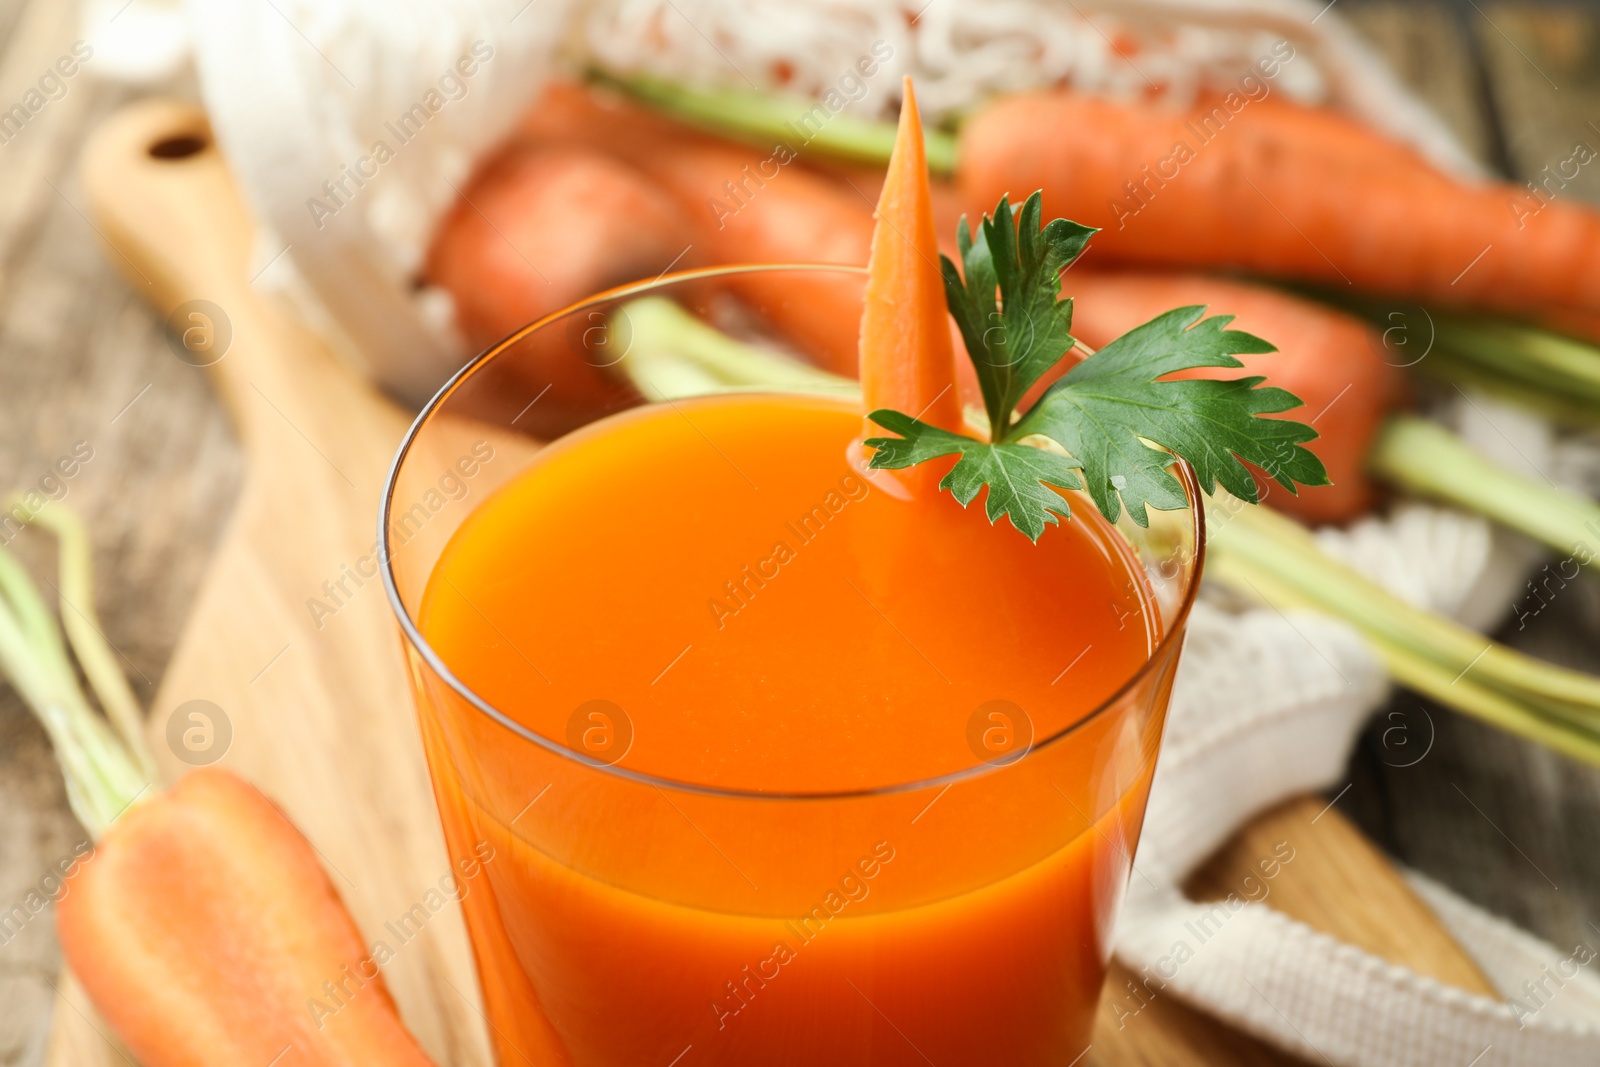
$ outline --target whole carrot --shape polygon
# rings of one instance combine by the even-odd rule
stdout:
[[[94,851],[76,865],[55,907],[63,954],[101,1015],[144,1067],[288,1063],[336,1067],[428,1067],[431,1061],[401,1023],[375,959],[308,843],[275,805],[252,787],[221,769],[196,770],[167,792],[153,788],[136,716],[125,715],[132,700],[93,619],[87,541],[76,519],[56,503],[30,518],[61,535],[61,589],[79,591],[70,609],[87,623],[66,630],[80,666],[112,720],[95,713],[80,685],[61,630],[24,568],[0,549],[0,668],[44,724],[64,771],[74,812],[96,840]]]
[[[426,277],[453,295],[457,326],[475,349],[486,347],[520,327],[615,285],[657,275],[681,258],[690,241],[676,203],[639,172],[605,155],[576,146],[536,149],[513,145],[479,170],[435,232],[426,263]],[[572,331],[551,331],[523,342],[530,350],[515,365],[527,380],[528,394],[541,396],[521,425],[551,436],[583,423],[600,411],[623,404],[629,395],[601,368],[606,361],[573,341]]]
[[[1096,242],[1097,261],[1185,267],[1230,266],[1384,294],[1534,314],[1547,307],[1600,310],[1600,212],[1567,200],[1532,211],[1523,190],[1501,183],[1471,184],[1446,176],[1415,154],[1340,114],[1268,98],[1232,111],[1212,100],[1180,112],[1154,102],[1127,103],[1058,91],[1004,97],[975,112],[960,131],[958,179],[970,210],[992,203],[1002,193],[1038,188],[1082,222],[1105,230]]]
[[[957,177],[965,210],[976,215],[1003,194],[1039,189],[1073,218],[1105,230],[1096,241],[1095,261],[1168,267],[1238,267],[1382,295],[1506,311],[1600,337],[1600,211],[1503,183],[1463,181],[1438,170],[1415,151],[1339,113],[1274,98],[1212,97],[1183,110],[1162,101],[1117,102],[1053,89],[999,98],[972,111],[955,139],[941,132],[928,135],[930,166]],[[792,104],[766,94],[727,90],[698,90],[639,78],[622,84],[657,109],[707,122],[729,106],[737,112],[739,136],[756,139],[784,130]],[[881,157],[882,129],[859,129],[834,147],[858,161]]]
[[[536,150],[518,146],[496,156],[477,172],[436,232],[427,254],[426,273],[430,280],[452,292],[459,326],[473,344],[482,348],[536,318],[617,284],[658,274],[681,255],[689,238],[676,204],[638,172],[601,154],[575,147]]]

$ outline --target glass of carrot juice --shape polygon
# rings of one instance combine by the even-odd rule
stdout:
[[[916,492],[893,471],[866,470],[861,402],[844,393],[727,392],[690,397],[695,384],[649,360],[662,342],[625,328],[639,298],[665,298],[705,322],[746,330],[806,286],[859,284],[861,274],[836,267],[697,271],[605,294],[526,328],[465,367],[417,418],[390,472],[382,519],[386,585],[403,632],[427,759],[452,858],[479,871],[462,899],[499,1063],[580,1067],[1068,1065],[1087,1047],[1119,902],[1130,869],[1203,548],[1202,510],[1151,512],[1150,528],[1108,524],[1085,498],[1036,543],[939,493]],[[625,381],[633,360],[641,388],[670,398],[646,405]],[[1177,464],[1192,506],[1199,497],[1191,471]]]

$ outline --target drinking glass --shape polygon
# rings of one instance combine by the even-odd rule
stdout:
[[[1152,513],[1149,528],[1118,524],[1160,626],[1147,661],[1109,699],[1046,736],[1034,737],[1028,711],[1001,705],[974,710],[971,765],[939,777],[859,791],[740,791],[637,772],[626,765],[634,725],[626,710],[599,697],[567,710],[564,735],[543,734],[467,688],[425,640],[417,621],[426,583],[450,536],[484,499],[538,458],[541,442],[590,418],[642,402],[617,370],[648,341],[616,327],[634,299],[665,296],[700,318],[748,333],[764,322],[792,322],[809,285],[860,286],[858,268],[787,267],[698,270],[604,293],[524,328],[465,366],[421,413],[400,448],[386,486],[381,521],[385,584],[401,630],[429,768],[451,858],[463,875],[463,904],[498,1062],[581,1067],[1036,1065],[1072,1063],[1088,1044],[1119,902],[1128,878],[1203,551],[1203,514],[1192,470],[1176,463],[1191,509]],[[562,604],[529,603],[526,610],[560,612]]]

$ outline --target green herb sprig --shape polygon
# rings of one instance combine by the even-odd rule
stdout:
[[[1148,525],[1147,508],[1174,510],[1189,506],[1181,485],[1170,469],[1174,454],[1189,462],[1207,494],[1218,484],[1253,504],[1259,495],[1246,461],[1264,470],[1286,490],[1329,483],[1324,466],[1303,444],[1318,437],[1305,423],[1260,417],[1301,407],[1301,399],[1257,376],[1226,380],[1168,377],[1182,370],[1243,367],[1236,355],[1277,351],[1252,334],[1226,329],[1233,316],[1206,317],[1203,305],[1174,309],[1125,334],[1065,372],[1020,416],[1016,407],[1034,384],[1072,350],[1072,300],[1060,298],[1060,274],[1083,253],[1095,230],[1061,218],[1041,227],[1042,197],[1037,191],[1016,211],[1003,196],[992,216],[984,216],[975,235],[963,217],[957,237],[962,267],[941,256],[947,299],[978,377],[991,429],[988,441],[933,426],[890,408],[870,412],[869,419],[899,436],[869,438],[871,468],[901,469],[953,454],[960,457],[940,483],[965,507],[987,486],[986,511],[991,523],[1008,516],[1014,527],[1036,542],[1047,526],[1071,515],[1061,490],[1085,490],[1108,521],[1116,522],[1124,507],[1138,525]]]

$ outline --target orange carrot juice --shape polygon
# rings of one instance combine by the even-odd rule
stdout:
[[[452,853],[481,860],[484,873],[464,901],[500,1063],[602,1067],[649,1065],[1067,1065],[1085,1048],[1109,950],[1108,935],[1139,828],[1177,647],[1165,637],[1150,582],[1128,543],[1086,504],[1036,543],[941,494],[907,491],[892,473],[861,470],[861,410],[832,400],[742,395],[635,408],[553,443],[463,522],[437,560],[416,616],[421,634],[458,686],[414,659],[425,742]]]

